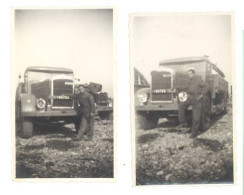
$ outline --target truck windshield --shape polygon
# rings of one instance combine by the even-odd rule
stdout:
[[[172,69],[176,71],[177,72],[187,72],[187,70],[191,67],[193,67],[194,68],[196,72],[204,72],[205,67],[205,63],[207,62],[202,61],[202,62],[186,63],[175,64],[165,65],[160,65],[163,67]]]
[[[29,71],[26,76],[28,76],[28,81],[29,83],[33,83],[43,81],[49,79],[51,79],[51,73],[37,72]]]
[[[72,73],[52,73],[40,72],[28,71],[26,75],[28,78],[28,82],[35,83],[35,82],[39,82],[50,79],[54,76],[58,75],[62,75],[71,77],[72,79],[73,75]]]
[[[60,75],[69,76],[71,79],[73,76],[73,74],[71,73],[51,73],[41,72],[29,71],[25,73],[25,79],[26,81],[24,82],[28,83],[28,91],[30,91],[30,87],[32,83],[42,82],[43,81],[47,80],[51,80],[52,77],[58,75],[62,76]]]

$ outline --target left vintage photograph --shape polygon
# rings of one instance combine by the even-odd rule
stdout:
[[[115,96],[114,81],[115,64],[114,53],[114,8],[91,8],[87,9],[69,8],[12,8],[12,15],[12,110],[13,173],[13,179],[44,178],[101,178],[114,179],[114,173],[114,100]]]

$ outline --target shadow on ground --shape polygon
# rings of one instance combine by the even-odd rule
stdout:
[[[223,146],[222,145],[219,141],[215,140],[207,139],[200,138],[196,138],[193,142],[193,147],[203,147],[214,152],[217,152],[221,150]]]
[[[65,127],[64,125],[60,124],[52,124],[45,123],[41,124],[35,124],[34,129],[34,135],[48,135],[49,138],[56,137],[54,138],[61,137],[59,138],[65,137],[69,137],[73,138],[75,134],[75,131],[71,128]]]
[[[157,138],[161,136],[160,135],[159,133],[156,133],[152,134],[148,134],[142,135],[139,137],[138,138],[138,143],[144,143],[151,142]]]

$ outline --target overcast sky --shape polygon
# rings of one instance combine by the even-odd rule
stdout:
[[[113,13],[112,9],[94,9],[80,10],[17,10],[15,16],[15,37],[14,76],[17,77],[19,73],[23,74],[27,66],[45,66],[66,67],[74,70],[75,77],[80,78],[82,83],[96,82],[103,84],[103,91],[107,91],[112,97],[113,89]]]
[[[208,55],[212,63],[217,63],[217,65],[224,73],[228,82],[231,83],[232,66],[231,41],[231,15],[183,15],[169,14],[167,15],[157,15],[137,16],[132,19],[131,46],[131,61],[134,66],[138,68],[138,70],[142,72],[149,82],[151,82],[150,73],[153,69],[156,69],[160,61],[166,59],[186,57],[190,57]]]

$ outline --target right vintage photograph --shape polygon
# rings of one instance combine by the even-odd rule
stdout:
[[[168,14],[164,13],[130,14],[130,52],[131,74],[131,114],[133,154],[133,180],[135,186],[146,185],[175,184],[234,184],[234,175],[235,166],[233,145],[234,141],[233,136],[235,129],[235,107],[233,103],[235,86],[234,79],[233,44],[233,14],[225,12],[221,13],[174,13]]]

